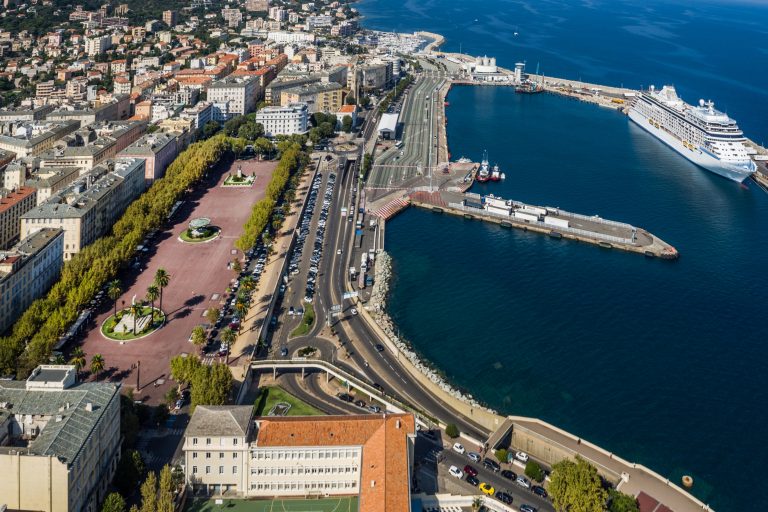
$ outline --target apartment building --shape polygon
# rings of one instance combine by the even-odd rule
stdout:
[[[137,198],[145,189],[144,172],[145,163],[143,159],[121,158],[100,165],[74,182],[70,186],[54,195],[45,202],[26,212],[21,219],[21,236],[25,237],[43,228],[60,228],[64,230],[64,261],[68,260],[83,248],[106,234],[131,202]]]
[[[145,180],[148,186],[157,179],[163,177],[167,168],[177,156],[179,151],[177,141],[177,136],[173,133],[159,133],[146,134],[121,152],[119,156],[129,158],[143,159],[145,162]]]
[[[294,103],[306,103],[310,114],[317,112],[331,113],[334,114],[342,107],[344,98],[343,90],[342,86],[334,82],[324,83],[308,84],[283,90],[281,94],[281,105],[285,106]]]
[[[112,43],[112,39],[110,35],[101,35],[103,36],[98,36],[86,38],[85,43],[85,50],[88,55],[92,57],[103,53],[111,47]]]
[[[3,476],[0,480],[0,497],[9,510],[33,510],[43,512],[97,512],[99,504],[104,498],[120,457],[120,385],[113,383],[77,383],[75,366],[41,365],[35,369],[26,381],[0,381],[0,466],[3,470]]]
[[[251,112],[255,109],[256,103],[261,95],[261,90],[259,86],[259,81],[256,77],[246,76],[238,76],[236,77],[228,77],[210,84],[207,93],[207,99],[214,104],[214,120],[225,121],[237,115],[243,115]]]
[[[0,252],[0,333],[8,330],[33,301],[44,295],[57,280],[63,263],[63,230],[48,228],[36,232],[25,238],[9,250]]]
[[[167,10],[162,12],[162,19],[165,24],[170,27],[174,27],[178,22],[178,15],[177,11],[171,10]]]
[[[277,135],[289,135],[306,133],[308,129],[308,120],[309,116],[307,104],[303,103],[296,103],[283,106],[265,107],[257,112],[255,121],[263,125],[265,133],[268,137],[273,137]]]
[[[22,187],[15,190],[0,189],[0,249],[7,249],[14,243],[19,240],[20,234],[20,220],[21,216],[33,208],[36,204],[37,190],[30,187]]]
[[[415,421],[411,414],[385,414],[350,416],[280,417],[252,418],[252,406],[197,406],[186,431],[183,445],[187,482],[194,490],[213,494],[229,493],[247,497],[306,496],[359,496],[361,510],[368,512],[410,512],[410,482],[415,434]]]
[[[72,121],[20,121],[0,123],[0,150],[12,152],[19,158],[30,156],[36,156],[43,152],[52,148],[57,140],[74,131],[79,127],[79,123]]]

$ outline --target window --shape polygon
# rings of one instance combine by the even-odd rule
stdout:
[[[206,459],[210,459],[211,458],[211,454],[210,452],[206,452]]]
[[[219,466],[219,474],[223,474],[224,472],[224,466]]]
[[[211,438],[207,438],[206,441],[206,445],[211,445]]]
[[[224,458],[224,453],[222,452],[219,453],[219,458],[222,459],[220,458]]]
[[[206,474],[210,474],[210,466],[206,466],[205,468],[205,472]]]
[[[192,469],[192,473],[195,474],[197,473],[197,466],[193,466]]]
[[[233,474],[237,474],[237,466],[233,466],[232,468],[232,472]]]
[[[235,438],[233,440],[233,445],[237,446],[238,444],[238,440],[239,439]]]
[[[238,456],[237,452],[233,452],[233,457],[231,458],[236,459],[238,458]]]
[[[196,459],[198,454],[197,452],[193,452],[192,454],[192,458],[195,459]]]
[[[198,439],[197,438],[193,438],[192,440],[192,444],[195,445],[199,444],[198,443]]]

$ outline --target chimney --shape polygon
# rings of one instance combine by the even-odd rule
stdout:
[[[87,404],[86,402],[85,410],[88,412],[92,412],[93,410],[93,404],[92,402],[88,402]]]

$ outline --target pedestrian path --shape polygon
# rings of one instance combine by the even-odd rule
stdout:
[[[446,207],[447,205],[439,192],[416,191],[410,194],[411,200],[416,202],[430,204],[441,207]]]

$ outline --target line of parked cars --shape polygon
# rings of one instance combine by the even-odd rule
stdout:
[[[531,481],[523,475],[518,475],[510,470],[502,470],[498,462],[489,458],[482,458],[480,454],[466,450],[462,444],[457,442],[452,447],[453,451],[466,456],[475,463],[482,463],[484,468],[500,475],[542,498],[548,498],[547,492],[542,486],[532,485]],[[481,481],[477,478],[478,470],[468,464],[462,470],[455,466],[449,467],[449,473],[456,478],[463,479],[472,485],[477,487],[485,494],[496,498],[506,504],[512,504],[512,496],[507,492],[495,490],[492,485]],[[513,457],[523,463],[528,462],[529,458],[527,453],[518,450]],[[527,504],[521,504],[520,508],[521,512],[536,512],[536,508]]]
[[[312,302],[314,295],[317,276],[322,255],[325,229],[335,186],[336,174],[329,173],[318,222],[313,250],[312,254],[309,259],[311,264],[308,273],[304,302]],[[307,217],[303,219],[292,261],[289,269],[292,274],[298,273],[298,266],[311,222],[311,217],[315,207],[322,177],[319,172],[312,185],[306,211]]]
[[[342,393],[337,394],[337,398],[342,401],[348,403],[352,403],[358,407],[362,409],[366,410],[372,413],[381,413],[381,407],[373,404],[368,405],[365,401],[359,399],[355,400],[353,396],[348,393]]]

